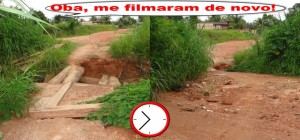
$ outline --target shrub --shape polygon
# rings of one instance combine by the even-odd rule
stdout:
[[[126,28],[131,26],[135,24],[136,24],[136,20],[133,18],[127,15],[126,15],[122,16],[122,17],[118,19],[117,23],[119,28]]]
[[[32,65],[30,69],[31,71],[35,71],[39,77],[37,77],[36,81],[43,81],[46,74],[49,74],[54,75],[61,71],[68,63],[67,64],[67,59],[68,57],[75,47],[75,44],[68,42],[66,42],[62,47],[58,48],[52,48],[43,54],[33,59],[37,59],[36,60]]]
[[[259,52],[255,52],[255,49],[247,50],[250,53],[237,54],[234,61],[238,62],[236,66],[230,69],[234,71],[245,71],[256,72],[278,74],[283,75],[300,76],[300,56],[298,52],[300,51],[300,40],[299,36],[300,26],[299,28],[300,20],[300,14],[287,18],[285,21],[281,22],[275,26],[271,27],[265,34],[263,37],[262,44]],[[258,63],[253,63],[254,60],[250,59],[254,59],[260,62]],[[243,57],[238,56],[243,54]]]
[[[219,43],[228,41],[237,40],[246,40],[253,39],[254,37],[251,32],[242,32],[235,30],[201,30],[201,37],[206,38],[214,43]]]
[[[107,31],[116,30],[117,28],[116,26],[110,25],[79,25],[74,27],[73,31],[70,30],[70,24],[66,22],[63,23],[55,24],[56,27],[60,29],[58,29],[52,28],[48,26],[46,26],[46,30],[51,34],[57,37],[68,37],[77,36],[88,35],[99,32],[103,31]]]
[[[148,80],[142,80],[137,84],[133,84],[123,85],[117,88],[113,93],[105,95],[104,97],[100,97],[93,101],[86,102],[89,103],[104,103],[104,106],[97,111],[88,115],[87,119],[92,120],[100,120],[102,121],[104,125],[112,125],[119,126],[127,128],[131,127],[130,126],[129,120],[132,109],[140,103],[151,100],[150,99],[150,81]]]
[[[9,78],[1,76],[0,79],[0,122],[4,121],[5,120],[11,119],[12,116],[15,115],[18,117],[24,115],[26,109],[28,109],[28,103],[30,99],[30,94],[34,92],[37,89],[34,83],[33,78],[33,74],[29,73],[23,73],[21,74],[17,74],[13,77]]]
[[[5,17],[0,16],[0,65],[6,65],[11,64],[11,61],[30,55],[30,54],[48,47],[54,45],[55,42],[56,41],[49,36],[43,34],[43,29],[33,21],[28,19],[21,18],[20,16],[9,14],[5,12],[0,12],[0,14],[7,16]]]
[[[151,62],[151,85],[154,90],[176,90],[182,87],[185,81],[189,80],[193,80],[200,75],[205,73],[212,62],[210,55],[210,45],[207,40],[199,36],[198,32],[186,23],[181,21],[176,21],[167,19],[163,17],[151,17],[151,56],[150,60]]]
[[[150,50],[150,19],[149,17],[145,17],[142,25],[137,27],[137,28],[132,30],[132,31],[118,39],[112,42],[111,45],[109,52],[113,57],[118,58],[128,58],[132,60],[143,61],[149,60]]]

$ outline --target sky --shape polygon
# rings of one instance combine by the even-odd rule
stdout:
[[[83,2],[90,1],[92,0],[23,0],[28,6],[36,10],[40,10],[41,11],[50,19],[52,19],[58,13],[46,10],[45,11],[45,7],[46,7],[53,4],[62,3],[79,2]],[[298,0],[269,0],[262,3],[265,3],[276,4],[284,6],[288,8],[292,7],[295,3],[299,3],[300,1]],[[248,22],[252,22],[263,15],[264,14],[252,14],[250,15],[243,15],[245,20]],[[281,19],[284,19],[284,12],[277,12],[273,13],[269,13],[271,14],[278,18],[281,17]],[[252,2],[259,2],[257,3],[263,2],[260,0],[230,0],[233,1]],[[11,0],[3,0],[4,4],[7,6],[13,4],[9,1]],[[112,16],[112,20],[116,20],[121,16]],[[207,18],[207,16],[203,16],[199,18],[202,20],[208,19]],[[83,19],[87,20],[90,18],[85,18]],[[229,0],[221,0],[224,1],[231,1]],[[102,0],[97,0],[100,1]]]

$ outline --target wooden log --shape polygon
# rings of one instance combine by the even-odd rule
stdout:
[[[82,104],[80,105],[70,105],[58,106],[45,109],[40,111],[30,110],[29,111],[29,115],[34,118],[42,119],[53,118],[79,118],[86,117],[88,114],[89,113],[97,111],[98,109],[102,107],[102,104]]]
[[[63,80],[68,76],[69,72],[70,71],[72,67],[70,66],[67,67],[52,79],[49,81],[49,84],[58,84],[62,83]]]
[[[69,82],[65,84],[64,84],[56,94],[56,95],[51,98],[49,102],[46,106],[47,108],[50,107],[54,107],[58,105],[60,101],[64,96],[67,92],[70,87],[71,87],[72,83],[73,82]]]
[[[75,65],[74,64],[68,74],[68,76],[64,79],[62,83],[64,83],[62,84],[70,82],[74,83],[77,83],[81,78],[84,73],[84,68],[80,66]]]

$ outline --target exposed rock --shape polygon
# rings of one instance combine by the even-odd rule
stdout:
[[[232,105],[233,104],[233,100],[229,98],[224,98],[223,100],[222,98],[221,104],[226,105]]]
[[[89,77],[87,77],[83,76],[82,78],[81,76],[80,82],[90,84],[98,84],[100,80],[100,79]]]
[[[180,109],[183,111],[191,112],[195,112],[196,108],[195,107],[193,108],[186,108]]]
[[[108,82],[109,80],[109,85],[117,86],[122,84],[120,83],[118,78],[113,76],[110,76]]]
[[[277,95],[273,95],[272,98],[274,99],[278,99],[279,97],[279,95],[275,94]]]
[[[228,80],[230,81],[224,81],[226,82],[222,85],[232,85],[232,81]]]
[[[210,102],[214,102],[215,103],[220,101],[216,98],[214,97],[209,97],[205,99],[207,100],[205,101]]]
[[[117,86],[122,84],[120,83],[118,78],[113,76],[103,75],[99,82],[100,85],[110,85]]]
[[[107,85],[109,82],[109,76],[107,75],[103,75],[99,82],[99,85]]]

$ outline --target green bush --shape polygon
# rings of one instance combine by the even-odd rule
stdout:
[[[259,49],[254,49],[259,46],[254,46],[253,49],[247,50],[248,53],[243,52],[236,55],[235,58],[236,66],[235,66],[229,70],[234,71],[245,71],[265,73],[270,73],[274,74],[296,76],[300,76],[300,53],[299,55],[300,47],[300,39],[299,34],[300,28],[299,23],[300,25],[300,14],[290,17],[276,25],[272,27],[265,33],[263,37],[262,44]],[[254,64],[254,60],[259,61]]]
[[[99,32],[104,31],[108,31],[117,30],[117,27],[112,25],[80,25],[73,27],[75,28],[71,30],[69,26],[70,26],[70,23],[65,22],[63,23],[55,24],[56,27],[60,29],[59,30],[48,26],[47,25],[46,30],[51,34],[52,34],[57,37],[68,37],[77,36],[88,35]]]
[[[228,41],[237,40],[249,40],[254,38],[251,32],[242,32],[235,30],[201,30],[201,37],[206,38],[214,43],[219,43]]]
[[[30,99],[30,94],[34,92],[37,89],[33,80],[33,74],[29,73],[23,73],[21,74],[17,74],[13,77],[9,78],[1,76],[0,77],[0,122],[10,119],[15,115],[19,117],[25,114],[26,109],[28,109],[28,103]]]
[[[150,48],[150,19],[149,17],[145,17],[142,25],[137,27],[137,28],[132,30],[132,31],[116,40],[111,43],[111,46],[109,52],[113,57],[118,58],[128,58],[132,60],[136,60],[141,61],[149,60]]]
[[[37,51],[43,50],[44,49],[50,46],[54,45],[55,42],[56,41],[49,36],[43,34],[43,29],[33,21],[31,20],[22,18],[16,15],[8,14],[4,12],[0,11],[0,15],[4,15],[7,17],[1,16],[0,17],[0,65],[6,65],[11,64],[12,61],[29,55]]]
[[[87,102],[88,103],[104,103],[104,106],[102,107],[97,111],[88,115],[87,119],[92,120],[100,120],[102,121],[104,125],[113,125],[128,128],[130,127],[129,118],[130,118],[130,114],[133,108],[139,104],[146,101],[150,101],[150,81],[148,80],[142,80],[137,84],[133,84],[123,85],[117,88],[114,92],[98,98],[96,100]]]
[[[35,61],[30,68],[30,71],[36,71],[38,76],[36,80],[40,82],[43,81],[46,74],[56,75],[58,73],[64,68],[68,65],[67,60],[67,59],[70,54],[74,49],[76,45],[72,43],[68,42],[66,42],[62,47],[58,48],[52,48],[43,54],[38,56]]]
[[[186,80],[194,80],[200,75],[204,74],[212,63],[210,56],[211,48],[208,46],[212,45],[206,40],[202,37],[200,37],[197,31],[184,22],[167,19],[163,17],[151,17],[151,56],[150,60],[151,62],[151,86],[154,91],[159,90],[176,90],[182,87]]]

